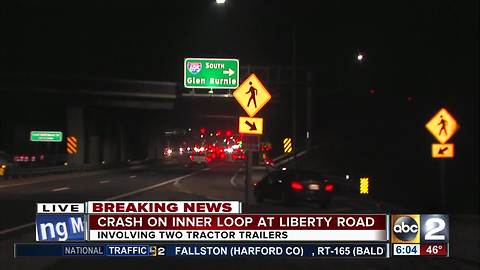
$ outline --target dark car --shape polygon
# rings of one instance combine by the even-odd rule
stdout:
[[[255,188],[254,193],[256,201],[260,203],[267,199],[279,200],[286,204],[304,201],[313,202],[317,203],[321,207],[325,207],[330,203],[334,187],[335,186],[319,173],[307,171],[293,170],[279,170],[271,172],[261,180],[255,184]]]

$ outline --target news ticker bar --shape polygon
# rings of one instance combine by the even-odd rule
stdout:
[[[386,258],[390,257],[390,243],[326,243],[304,244],[282,243],[222,244],[218,243],[212,244],[205,243],[199,244],[175,244],[171,243],[159,244],[60,244],[16,243],[14,248],[15,252],[14,257],[21,257],[49,256],[62,257],[220,257],[308,257],[312,258],[331,257],[338,257],[353,258],[357,257],[380,258]]]

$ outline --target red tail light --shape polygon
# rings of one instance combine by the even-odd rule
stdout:
[[[295,181],[292,181],[290,184],[291,188],[294,190],[302,190],[304,189],[303,185],[299,182]]]
[[[334,185],[332,184],[326,184],[324,188],[325,191],[328,192],[332,191],[334,189]]]
[[[190,155],[189,158],[192,162],[194,160],[194,156],[192,155]]]

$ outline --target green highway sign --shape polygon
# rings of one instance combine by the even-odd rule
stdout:
[[[30,134],[30,141],[35,142],[62,142],[63,134],[62,132],[58,131],[31,131]]]
[[[205,58],[186,58],[184,61],[184,88],[213,88],[234,89],[239,86],[239,61],[236,59],[227,59]]]

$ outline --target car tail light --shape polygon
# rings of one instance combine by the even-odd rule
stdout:
[[[190,155],[189,158],[192,162],[194,160],[194,156],[192,155]]]
[[[290,184],[291,188],[294,190],[302,190],[304,189],[303,185],[299,182],[295,181],[292,181]]]
[[[332,184],[326,184],[324,188],[325,191],[328,192],[332,191],[334,189],[334,185]]]

